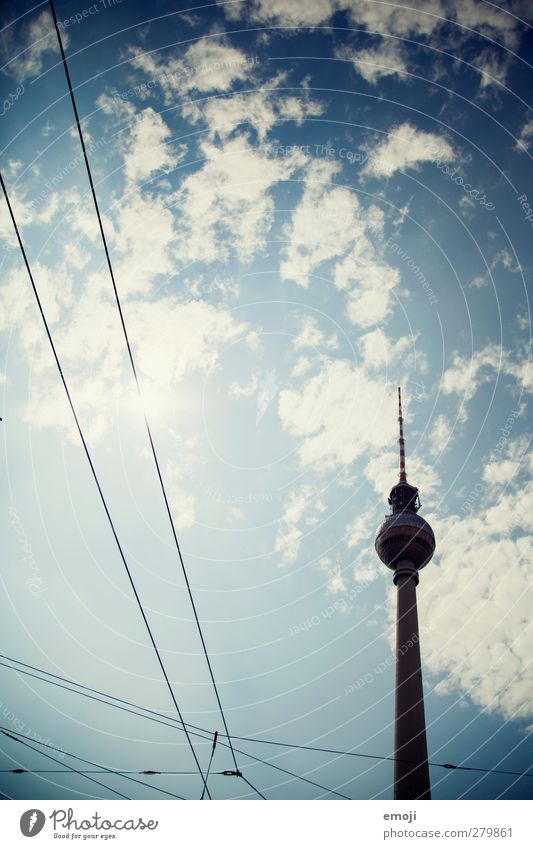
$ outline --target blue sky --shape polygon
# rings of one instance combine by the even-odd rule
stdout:
[[[428,1],[411,6],[367,0],[257,0],[193,7],[178,3],[76,3],[56,4],[119,292],[182,549],[231,733],[386,756],[392,752],[394,593],[390,574],[378,561],[372,543],[397,474],[396,385],[404,387],[408,472],[438,539],[434,560],[420,576],[419,603],[430,760],[524,772],[532,767],[531,566],[533,535],[530,442],[530,310],[533,121],[529,109],[531,42],[526,3]],[[2,170],[57,348],[124,549],[186,721],[220,732],[221,721],[170,533],[127,357],[48,6],[7,2],[2,21]],[[2,653],[170,716],[172,707],[79,442],[4,203],[1,210],[0,387],[2,394]],[[0,666],[2,725],[116,769],[195,770],[183,733],[90,701]],[[391,798],[391,763],[241,743],[241,749],[354,798]],[[531,798],[531,779],[434,769],[433,798]],[[102,792],[85,778],[63,775],[3,775],[2,792],[15,798],[85,798]],[[325,792],[240,754],[239,766],[270,799],[329,798]],[[104,779],[122,792],[159,798],[158,787],[195,799],[202,793],[199,776],[153,777],[154,792],[118,778]],[[2,768],[47,769],[46,758],[2,737]],[[209,784],[215,798],[253,797],[245,783],[215,775]],[[216,747],[213,770],[232,768],[228,750]],[[202,765],[207,766],[211,744],[194,742]]]

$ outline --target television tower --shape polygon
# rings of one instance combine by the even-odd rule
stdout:
[[[435,549],[435,538],[431,527],[418,513],[420,506],[418,489],[407,482],[401,399],[401,391],[398,387],[400,464],[399,481],[391,490],[388,500],[391,510],[380,526],[376,535],[375,548],[382,562],[394,571],[393,580],[397,590],[395,717],[394,746],[394,799],[401,800],[431,799],[418,625],[416,590],[418,582],[418,571],[430,561]]]

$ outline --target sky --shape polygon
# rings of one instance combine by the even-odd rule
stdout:
[[[135,388],[48,4],[7,1],[1,18],[1,169],[49,326],[123,550],[185,721],[207,731],[191,740],[203,769],[207,769],[214,730],[224,730],[158,482],[142,415],[148,416],[205,641],[231,735],[390,757],[393,751],[395,594],[390,572],[378,561],[373,542],[398,473],[396,387],[403,387],[408,480],[420,488],[422,511],[436,533],[436,555],[420,576],[418,601],[430,761],[523,773],[533,767],[532,641],[533,463],[531,456],[530,280],[533,218],[530,7],[526,0],[421,0],[416,5],[368,0],[235,0],[203,5],[163,2],[57,0],[57,15],[142,395]],[[1,579],[0,726],[29,739],[34,750],[2,734],[0,768],[63,769],[62,773],[0,774],[2,794],[15,799],[114,798],[113,789],[134,798],[201,797],[202,783],[170,697],[89,469],[35,301],[4,200],[0,209]],[[393,798],[391,761],[314,752],[239,740],[238,768],[268,799]],[[526,799],[532,796],[533,778],[431,767],[433,799]],[[22,662],[170,717],[164,725],[23,674]],[[148,788],[118,776],[98,775],[108,790],[69,770],[85,766],[65,751],[116,770],[168,770],[193,774],[145,777]],[[215,773],[208,782],[213,798],[258,798],[246,782]],[[218,744],[211,772],[234,769],[230,751]]]

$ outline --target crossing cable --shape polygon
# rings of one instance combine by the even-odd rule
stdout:
[[[0,657],[58,680],[54,681],[33,674],[25,670],[0,662],[0,666],[4,667],[76,694],[81,695],[131,714],[171,727],[178,727],[173,724],[179,721],[167,715],[79,683],[0,653]],[[412,763],[412,761],[395,757],[342,750],[287,742],[267,740],[259,738],[233,735],[233,739],[254,743],[259,743],[293,749],[382,761]],[[521,772],[491,768],[476,767],[429,761],[430,766],[452,770],[467,771],[533,778],[533,772]],[[234,750],[239,753],[307,782],[322,786],[278,766],[239,749]],[[194,729],[190,734],[210,740],[214,732],[187,722],[188,729]],[[81,689],[73,689],[57,682],[65,682]],[[342,795],[323,786],[326,791]],[[230,747],[219,740],[218,745]],[[118,704],[104,700],[111,699]],[[222,774],[228,774],[233,771],[227,771]],[[105,698],[99,698],[92,693]],[[80,690],[87,690],[86,694]],[[226,736],[220,733],[219,737]]]
[[[99,767],[95,770],[79,770],[67,765],[68,769],[50,770],[31,770],[24,768],[16,768],[9,770],[0,770],[0,773],[6,773],[21,774],[68,773],[73,771],[81,775],[98,774],[102,773],[115,775],[126,778],[137,783],[180,800],[184,800],[182,797],[160,788],[155,788],[148,783],[131,777],[133,775],[196,775],[196,772],[153,770],[119,770],[108,768],[65,750],[61,749],[62,753],[92,766]],[[8,732],[5,728],[0,726],[1,733],[17,742],[22,743],[37,752],[46,756],[60,764],[62,762],[52,757],[30,745],[25,743],[26,736],[16,732]],[[242,778],[262,799],[266,798],[258,789],[241,774],[233,770],[225,770],[214,774],[224,776],[236,775]],[[209,774],[219,732],[215,732],[210,760],[206,776],[206,781]],[[58,748],[42,741],[35,741],[40,745],[57,752]],[[112,790],[112,788],[102,784],[107,789]],[[127,799],[130,797],[122,796]]]
[[[218,731],[215,731],[213,739],[213,743],[209,762],[208,767],[206,773],[206,783],[209,776],[210,771],[215,751],[218,735]],[[205,787],[203,791],[202,790],[201,800],[203,800],[205,795]]]
[[[162,770],[123,770],[119,771],[111,768],[105,768],[98,770],[76,770],[77,773],[84,776],[95,774],[107,774],[116,775],[128,778],[132,775],[152,775],[175,776],[187,776],[196,775],[196,772],[190,772]],[[0,769],[0,774],[25,774],[38,776],[50,774],[69,774],[73,771],[70,769],[40,769],[15,768],[11,769]],[[211,773],[214,775],[236,775],[234,770]],[[263,798],[267,798],[246,779],[244,779],[254,791]],[[167,792],[149,785],[145,785],[159,792]],[[174,798],[179,799],[183,799],[183,797],[168,793]]]
[[[60,688],[138,717],[174,729],[185,730],[174,724],[179,721],[165,714],[140,706],[103,692],[77,683],[21,662],[14,661],[35,670],[60,679],[56,681],[43,678],[25,669],[17,669],[12,666],[0,662],[0,665],[17,672]],[[310,785],[314,786],[336,796],[349,800],[348,796],[310,779],[241,749],[235,748],[236,752],[255,761]],[[188,727],[196,730],[190,731],[191,735],[206,740],[211,740],[213,732],[188,723]],[[227,770],[220,773],[224,775],[237,775],[236,770]],[[74,689],[63,684],[58,681],[66,681],[81,689]],[[219,741],[219,745],[229,749],[228,743]],[[105,701],[110,698],[115,701]],[[95,692],[99,695],[91,695]],[[239,777],[243,777],[241,772]]]
[[[3,177],[0,170],[0,182],[7,204],[10,215],[38,307],[52,351],[60,376],[91,471],[95,483],[118,549],[123,564],[149,636],[180,721],[183,725],[186,736],[200,775],[205,787],[205,779],[195,750],[187,728],[184,723],[180,709],[158,648],[147,618],[121,544],[91,456],[70,392],[53,339],[32,273]],[[210,799],[209,789],[205,788]]]
[[[240,771],[236,770],[227,770],[222,773],[223,775],[239,777],[243,779],[256,794],[261,798],[267,800],[263,793],[256,788]]]
[[[256,738],[234,735],[234,739],[250,742],[259,743],[299,750],[304,750],[337,755],[346,756],[383,761],[410,763],[417,763],[414,761],[402,758],[339,750],[335,749],[298,744],[294,744],[278,741],[274,741]],[[490,768],[475,767],[460,765],[449,763],[441,763],[428,761],[429,766],[442,768],[450,770],[471,771],[486,773],[533,778],[533,773],[512,771]]]
[[[59,764],[61,764],[61,761],[45,752],[41,751],[17,736],[12,733],[0,728],[1,733],[15,741]],[[119,796],[124,799],[129,800],[131,798],[127,796],[100,781],[89,776],[86,776],[88,780]],[[80,775],[84,777],[82,773],[74,767],[69,767],[71,772]],[[49,748],[55,748],[50,746],[49,746]]]
[[[60,688],[122,710],[133,715],[171,727],[178,727],[172,723],[179,721],[164,714],[79,683],[23,662],[0,653],[0,657],[59,680],[55,681],[32,674],[25,670],[0,662],[1,666]],[[258,738],[233,735],[234,740],[278,746],[287,748],[390,762],[398,761],[412,763],[405,759],[399,759],[392,756],[385,756],[299,744],[267,740]],[[430,766],[453,770],[468,771],[533,778],[533,772],[521,772],[491,768],[475,767],[429,761]],[[281,771],[287,772],[295,777],[338,795],[342,795],[337,792],[283,769],[276,765],[236,748],[237,752]],[[211,739],[213,731],[187,722],[188,729],[194,729],[190,734],[207,739]],[[73,689],[57,682],[62,681],[81,689]],[[219,745],[229,747],[229,745],[218,740]],[[99,698],[92,693],[105,698]],[[114,701],[104,701],[110,698]],[[200,734],[194,732],[205,732]]]
[[[240,776],[250,787],[261,799],[266,800],[266,796],[253,785],[245,776],[241,774]]]
[[[182,800],[184,798],[164,789],[155,787],[144,781],[130,777],[132,776],[125,770],[117,770],[109,768],[81,757],[65,750],[61,749],[61,753],[89,765],[97,768],[105,773],[115,775],[126,778],[133,782],[169,796],[176,799]],[[23,742],[19,738],[28,739],[25,735],[11,731],[8,733],[2,726],[0,730],[6,736],[11,737],[18,742]],[[39,745],[57,752],[58,748],[45,742],[34,740]],[[81,774],[88,774],[93,771],[83,770],[75,770]],[[16,773],[23,772],[35,772],[32,770],[21,770],[11,770]],[[146,772],[136,772],[131,774],[150,774]],[[47,756],[45,752],[36,749],[34,750]],[[193,775],[197,775],[196,771],[186,774]],[[70,765],[66,765],[71,769]]]
[[[132,775],[154,775],[187,776],[197,775],[196,771],[149,770],[119,770],[111,768],[101,768],[103,769],[83,770],[78,770],[79,773],[84,775],[91,774],[110,774],[125,777]],[[0,769],[0,774],[31,774],[38,775],[52,773],[70,773],[71,769],[41,769],[19,768],[14,768],[10,769]],[[169,793],[175,798],[182,798]],[[214,773],[212,774],[219,775],[224,773]],[[150,787],[152,785],[145,785]]]
[[[184,798],[164,789],[155,787],[148,783],[132,777],[132,775],[196,775],[196,772],[163,771],[159,770],[138,770],[132,771],[111,769],[72,753],[64,749],[58,750],[58,748],[43,741],[34,741],[40,746],[57,751],[82,762],[98,768],[97,770],[79,770],[67,764],[67,769],[53,770],[30,770],[23,768],[17,768],[9,770],[0,770],[0,773],[6,773],[21,774],[28,773],[36,775],[46,773],[65,773],[74,772],[85,777],[97,773],[102,773],[120,776],[141,785],[179,800],[184,800]],[[28,747],[59,764],[61,761],[25,742],[29,738],[18,732],[11,732],[0,725],[0,732],[7,737]],[[267,798],[250,781],[237,771],[231,770],[226,770],[214,774],[224,776],[237,776],[243,779],[263,800]],[[219,732],[215,732],[211,757],[206,776],[206,781],[208,776],[215,749]],[[89,779],[126,799],[130,798],[95,779]]]
[[[230,748],[236,771],[239,771],[219,693],[196,607],[180,546],[170,505],[151,429],[145,409],[140,384],[120,298],[117,287],[103,224],[85,144],[72,84],[59,28],[53,0],[49,0],[58,42],[80,141],[106,258],[129,359],[138,395],[140,399],[147,434],[174,542],[197,627],[218,706]]]

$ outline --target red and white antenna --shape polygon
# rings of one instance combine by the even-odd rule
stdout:
[[[401,388],[398,386],[398,399],[399,415],[398,419],[399,423],[399,430],[400,434],[399,438],[400,454],[400,468],[399,479],[401,483],[406,483],[407,481],[405,465],[405,444],[403,432],[403,422],[401,398]]]

